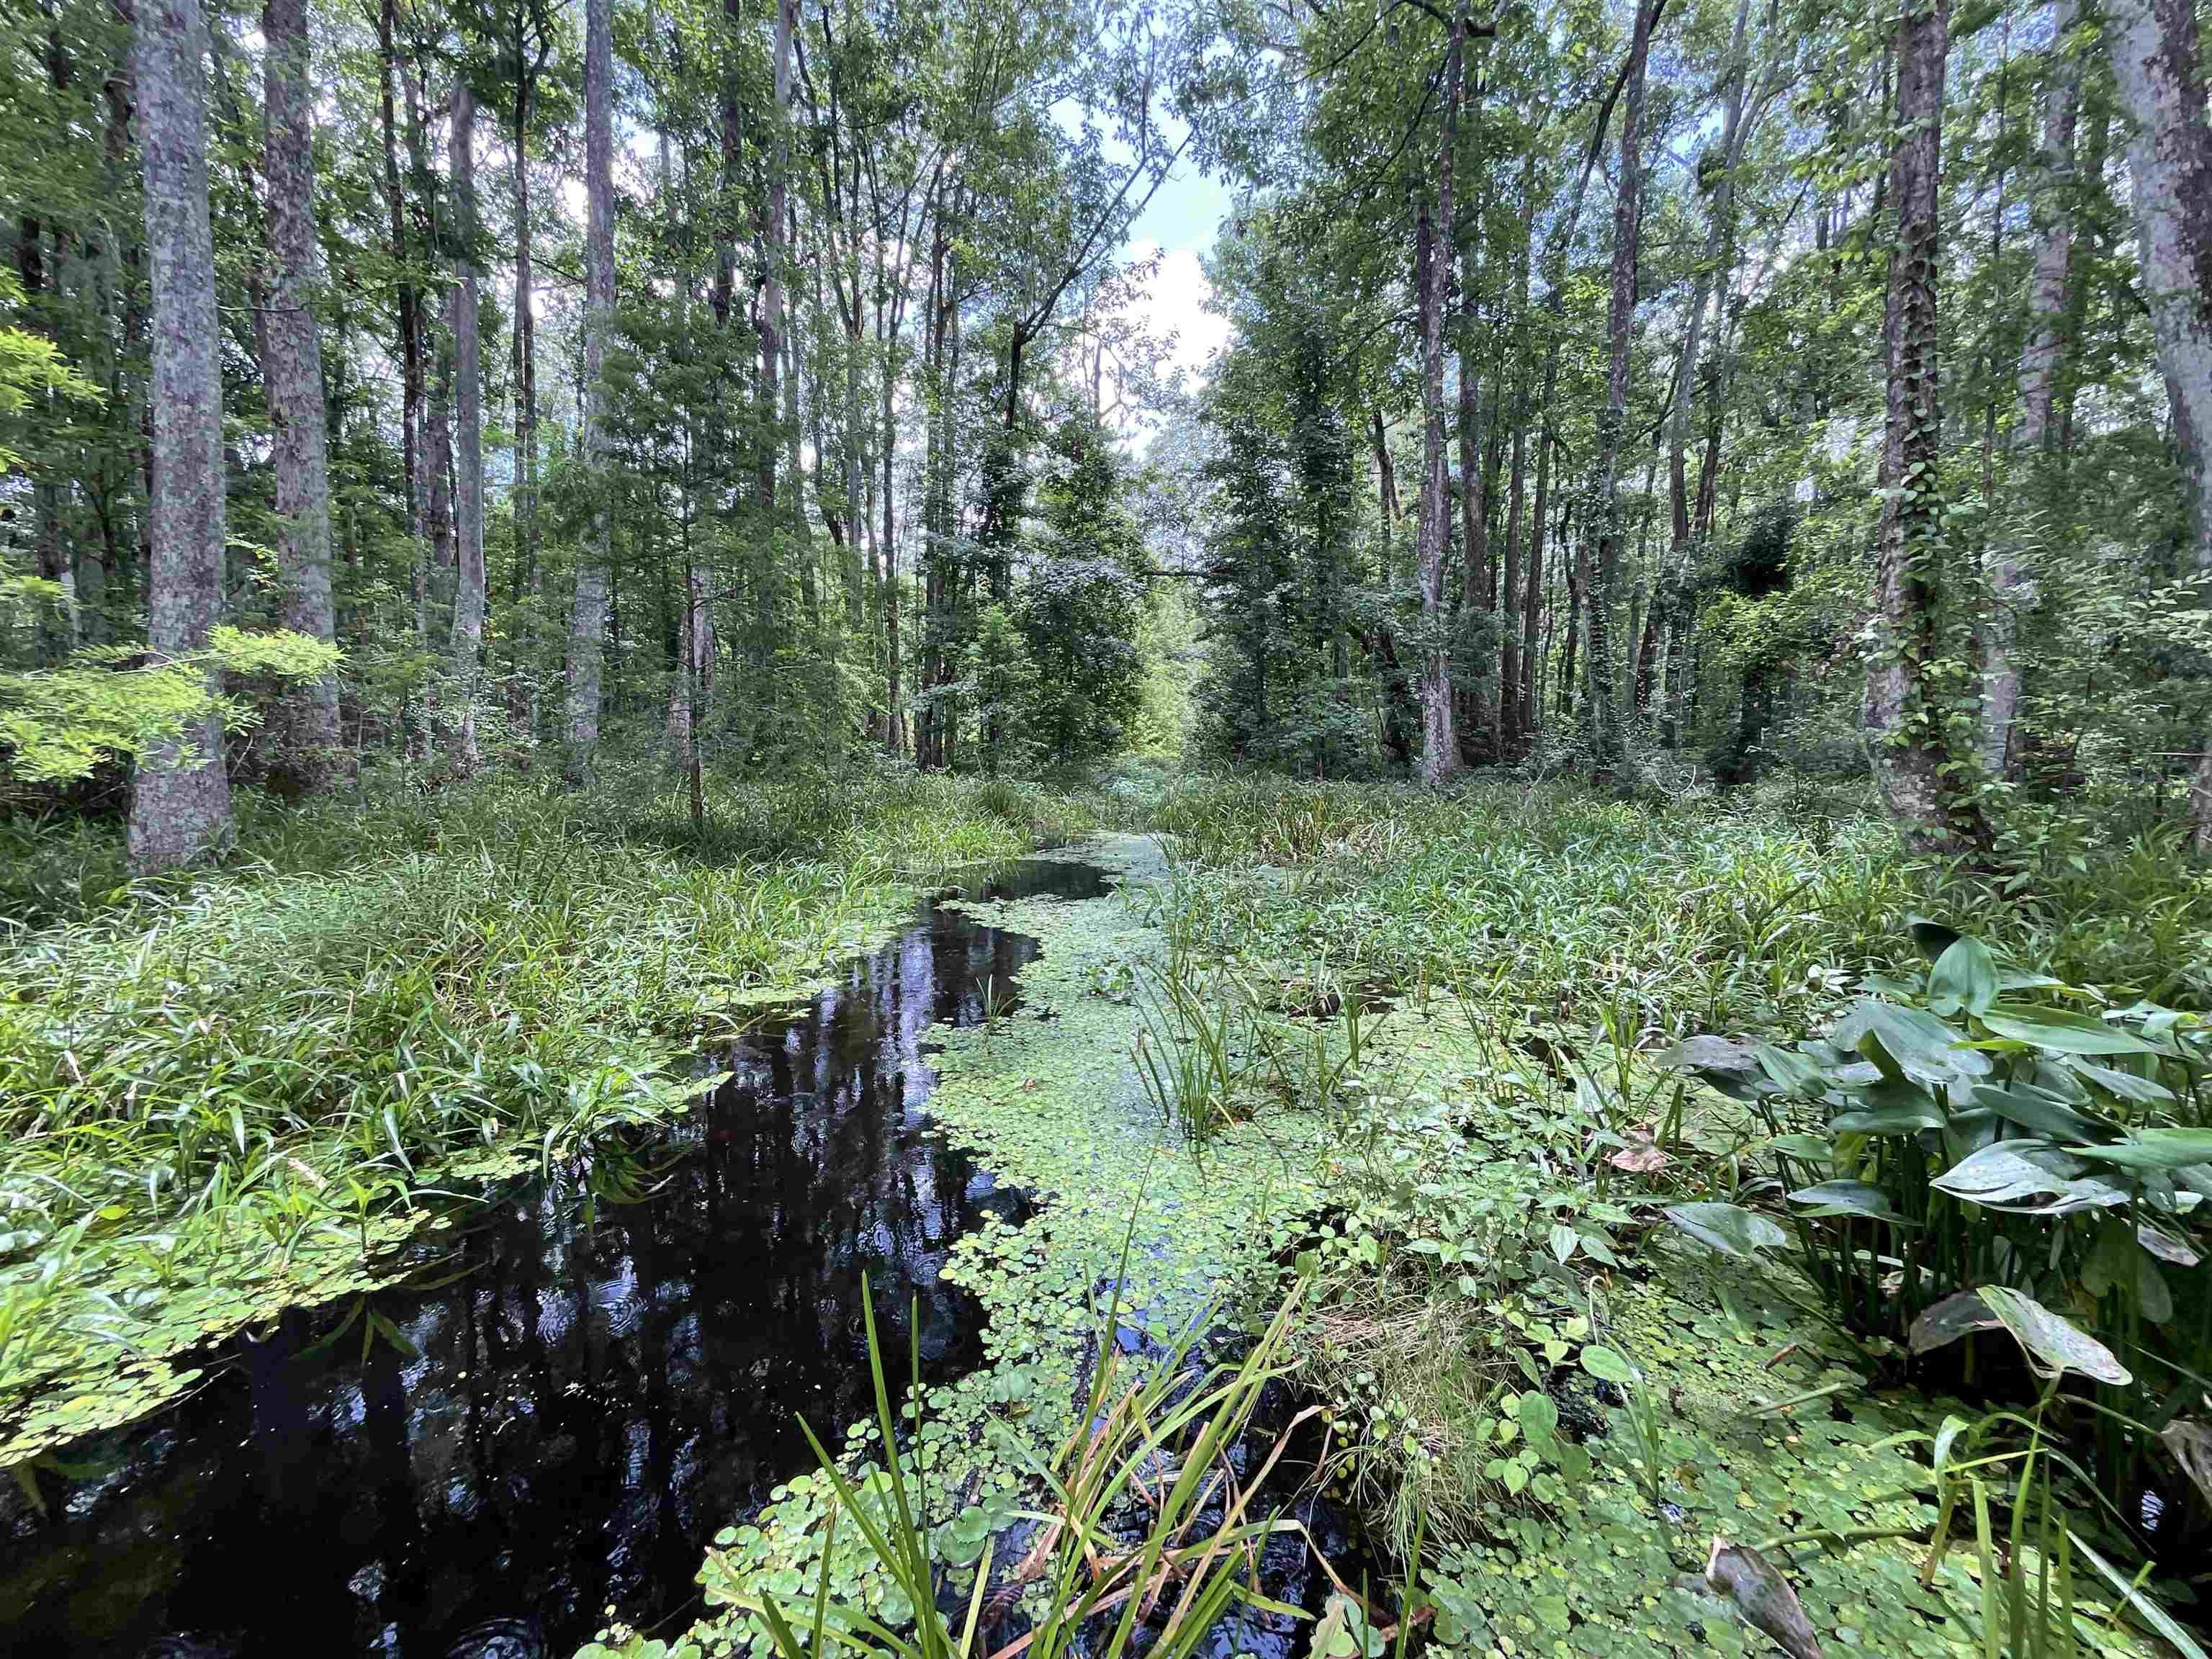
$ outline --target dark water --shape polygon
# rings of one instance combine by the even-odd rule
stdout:
[[[1035,942],[933,907],[895,944],[856,963],[805,1013],[704,1060],[737,1075],[678,1128],[636,1153],[651,1189],[635,1202],[606,1202],[605,1170],[523,1182],[440,1265],[356,1306],[295,1315],[233,1348],[210,1387],[134,1430],[76,1447],[61,1461],[106,1471],[75,1480],[40,1474],[43,1515],[11,1486],[0,1500],[0,1648],[13,1655],[567,1655],[617,1610],[633,1626],[678,1621],[696,1603],[693,1576],[710,1537],[813,1462],[795,1421],[802,1412],[832,1443],[870,1399],[860,1285],[867,1273],[897,1375],[917,1349],[926,1375],[954,1376],[981,1358],[974,1304],[938,1279],[950,1243],[988,1213],[1018,1214],[1023,1200],[922,1133],[931,1076],[922,1048],[933,1022],[980,1023],[986,990],[1036,955]],[[1093,866],[1030,861],[967,890],[974,896],[1095,896],[1106,884]],[[414,1355],[379,1335],[362,1352],[367,1310],[391,1322]]]

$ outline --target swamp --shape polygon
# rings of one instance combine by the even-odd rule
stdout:
[[[2212,105],[2197,0],[0,0],[0,1659],[2206,1659],[2212,1643]]]

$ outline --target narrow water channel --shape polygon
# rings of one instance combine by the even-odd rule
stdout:
[[[695,1114],[638,1154],[629,1195],[572,1170],[519,1184],[438,1267],[356,1304],[294,1315],[226,1350],[199,1394],[132,1430],[76,1446],[39,1478],[40,1505],[9,1483],[0,1498],[0,1651],[122,1659],[360,1654],[562,1659],[615,1612],[635,1626],[679,1621],[696,1601],[693,1577],[710,1537],[811,1462],[796,1418],[831,1438],[862,1414],[869,1388],[860,1296],[866,1273],[900,1374],[916,1349],[926,1375],[954,1376],[981,1359],[975,1304],[939,1277],[950,1244],[988,1212],[1018,1215],[1024,1200],[926,1133],[931,1025],[981,1021],[988,991],[1036,955],[1036,942],[933,904],[895,943],[854,963],[805,1012],[702,1060],[734,1077]],[[1093,866],[1028,860],[966,890],[969,896],[1097,896],[1106,879]]]

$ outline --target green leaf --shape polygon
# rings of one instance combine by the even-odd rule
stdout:
[[[1963,936],[1947,925],[1917,913],[1907,917],[1907,926],[1917,945],[1931,963],[1939,961],[1944,953]]]
[[[1593,1344],[1583,1346],[1579,1357],[1581,1365],[1586,1371],[1602,1381],[1623,1387],[1630,1386],[1638,1380],[1634,1368],[1626,1358],[1611,1347]]]
[[[2001,990],[1996,961],[1987,947],[1971,937],[1959,936],[1936,960],[1929,981],[1929,1004],[1932,1012],[1947,1017],[1964,1010],[1979,1015],[1995,1001]]]
[[[2118,1387],[2131,1382],[2132,1375],[2105,1346],[2072,1323],[2015,1288],[1986,1285],[1977,1292],[2027,1353],[2032,1367],[2047,1379],[2070,1372]]]
[[[2123,1200],[2124,1196],[2101,1182],[2078,1183],[2056,1174],[2022,1153],[2023,1142],[1996,1142],[1978,1150],[1931,1182],[1933,1187],[1966,1202],[1998,1209],[2023,1209],[2059,1213]],[[2032,1204],[2022,1201],[2042,1198],[2066,1200],[2057,1204]]]
[[[1852,1002],[1829,1036],[1833,1044],[1856,1051],[1884,1069],[1884,1075],[1893,1079],[1893,1068],[1922,1085],[1946,1085],[1956,1079],[1987,1076],[1993,1067],[1988,1056],[1966,1046],[1963,1034],[1926,1011],[1863,996]],[[1869,1050],[1865,1041],[1869,1036],[1880,1038],[1879,1053]]]
[[[1881,1220],[1896,1224],[1914,1225],[1892,1206],[1887,1195],[1879,1188],[1867,1182],[1837,1179],[1789,1194],[1788,1202],[1807,1207],[1808,1215],[1818,1218],[1850,1215]]]
[[[2153,1127],[2136,1131],[2121,1141],[2107,1146],[2084,1146],[2069,1149],[2078,1156],[2139,1170],[2170,1170],[2212,1160],[2212,1128]]]
[[[1729,1256],[1750,1256],[1765,1250],[1784,1248],[1790,1242],[1787,1231],[1771,1218],[1737,1206],[1716,1202],[1695,1202],[1668,1206],[1663,1214],[1678,1229],[1711,1249]]]
[[[1562,1264],[1566,1263],[1575,1253],[1581,1242],[1578,1235],[1572,1228],[1555,1223],[1549,1230],[1548,1242],[1551,1251],[1556,1260]]]
[[[2069,1142],[2092,1139],[2108,1132],[2100,1126],[2047,1094],[2027,1085],[2004,1086],[1980,1083],[1972,1087],[1972,1098],[1976,1106],[1986,1108],[2005,1120],[2040,1135]]]
[[[1524,1440],[1546,1457],[1552,1457],[1555,1452],[1559,1412],[1557,1405],[1546,1393],[1533,1390],[1522,1394],[1516,1407]]]
[[[2134,1034],[2111,1024],[2095,1016],[2030,1004],[1996,1003],[1978,1016],[1982,1024],[1996,1035],[2041,1047],[2076,1054],[2145,1054],[2157,1052],[2153,1046]]]
[[[1830,1122],[1832,1133],[1890,1136],[1908,1135],[1945,1127],[1948,1116],[1935,1102],[1923,1096],[1917,1103],[1899,1102],[1868,1109],[1840,1113]]]
[[[1948,1296],[1923,1310],[1911,1323],[1907,1337],[1909,1350],[1916,1355],[1932,1352],[1976,1331],[1996,1328],[2002,1322],[1994,1310],[1972,1290]]]
[[[2155,1080],[2141,1078],[2124,1071],[2100,1066],[2084,1060],[2075,1062],[2077,1073],[2117,1098],[2133,1104],[2160,1105],[2172,1103],[2176,1097],[2172,1091]]]

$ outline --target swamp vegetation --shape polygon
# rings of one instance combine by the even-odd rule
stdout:
[[[0,1651],[118,1659],[1687,1659],[1693,1655],[2206,1659],[2212,1600],[2212,107],[2197,0],[0,0]]]

